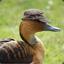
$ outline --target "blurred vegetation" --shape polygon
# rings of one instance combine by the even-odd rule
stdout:
[[[62,64],[64,61],[64,4],[63,0],[1,0],[0,3],[0,38],[9,38],[20,39],[19,34],[19,29],[18,31],[19,23],[23,20],[21,20],[24,10],[32,8],[35,8],[40,9],[44,11],[44,15],[49,19],[51,25],[57,26],[62,29],[61,30],[60,32],[53,33],[55,32],[45,32],[41,33],[43,32],[35,34],[43,41],[46,49],[45,60],[44,59],[44,64]]]

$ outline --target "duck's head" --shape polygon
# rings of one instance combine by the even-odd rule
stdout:
[[[31,31],[35,32],[44,31],[56,31],[54,32],[59,31],[60,31],[60,28],[55,27],[48,24],[48,21],[44,16],[42,11],[37,9],[28,9],[30,10],[26,10],[24,13],[24,17],[22,18],[23,22],[24,23],[26,28],[24,29],[29,28],[31,28]]]

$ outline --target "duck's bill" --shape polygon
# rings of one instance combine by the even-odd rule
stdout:
[[[46,31],[56,31],[54,32],[60,31],[60,28],[52,26],[51,26],[47,24],[45,30]]]

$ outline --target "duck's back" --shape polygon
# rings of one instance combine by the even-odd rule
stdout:
[[[6,38],[4,39],[0,39],[0,45],[1,45],[8,42],[15,41],[14,39],[10,38]]]
[[[3,42],[4,41],[0,41],[0,42],[4,44],[1,45],[0,48],[0,63],[22,63],[26,64],[27,63],[31,63],[32,61],[32,48],[27,44],[21,41],[12,41],[14,40],[10,41],[3,43]]]

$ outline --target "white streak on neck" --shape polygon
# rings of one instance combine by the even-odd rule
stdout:
[[[42,41],[36,36],[32,36],[32,37],[29,41],[30,44],[33,45],[37,44],[38,43],[42,43]]]

